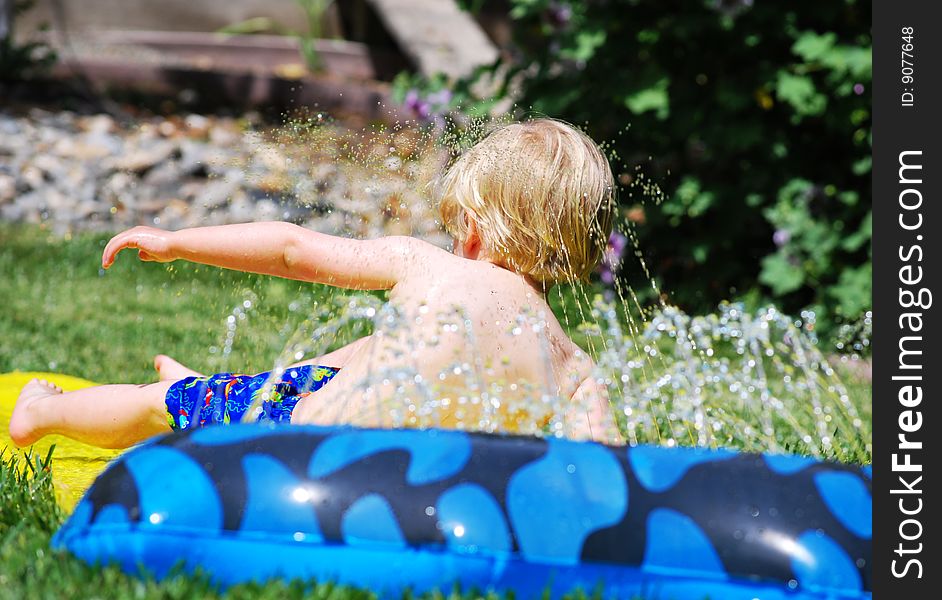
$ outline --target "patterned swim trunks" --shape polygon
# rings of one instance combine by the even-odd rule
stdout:
[[[256,397],[262,392],[271,372],[265,372],[253,376],[229,373],[221,373],[206,377],[187,377],[172,384],[165,397],[168,423],[173,430],[185,430],[213,424],[227,424],[240,421]],[[299,400],[321,388],[339,372],[337,368],[321,366],[303,366],[286,369],[279,382],[270,387],[269,399],[262,402],[262,413],[258,415],[256,422],[289,423],[292,413]]]

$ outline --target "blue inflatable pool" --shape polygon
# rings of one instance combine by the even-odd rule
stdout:
[[[180,561],[190,570],[200,567],[223,585],[275,577],[329,580],[367,587],[384,596],[453,586],[515,590],[519,598],[536,597],[549,587],[554,597],[578,587],[613,598],[736,599],[854,599],[871,597],[871,483],[869,470],[797,457],[658,447],[610,447],[592,443],[435,430],[400,430],[236,425],[162,437],[126,453],[99,477],[52,542],[89,562],[118,562],[126,571],[137,574],[142,566],[159,577]]]

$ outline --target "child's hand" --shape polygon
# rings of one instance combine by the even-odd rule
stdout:
[[[175,260],[170,241],[171,232],[149,227],[139,226],[123,232],[112,238],[105,247],[102,257],[102,268],[109,268],[113,263],[119,251],[126,248],[138,248],[138,254],[141,261],[167,262]]]

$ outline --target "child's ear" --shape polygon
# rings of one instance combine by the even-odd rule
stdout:
[[[465,217],[467,226],[467,233],[464,240],[461,243],[462,256],[476,261],[480,253],[482,245],[477,226],[476,221],[465,213]]]

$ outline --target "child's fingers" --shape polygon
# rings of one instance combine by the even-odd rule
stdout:
[[[118,252],[122,249],[130,247],[137,247],[131,235],[128,231],[117,235],[110,240],[103,251],[102,260],[102,266],[106,268],[110,267],[113,263]]]
[[[110,240],[103,251],[102,260],[102,266],[106,268],[110,267],[121,250],[128,248],[138,249],[141,260],[162,262],[167,260],[167,244],[163,232],[144,227],[136,227],[116,235]]]
[[[109,241],[104,250],[102,256],[102,267],[107,268],[113,264],[116,254],[120,251],[123,243],[121,234],[114,237]]]
[[[110,267],[119,248],[120,240],[119,242],[120,235],[114,237],[108,242],[103,251],[102,258],[102,267],[106,268]]]

